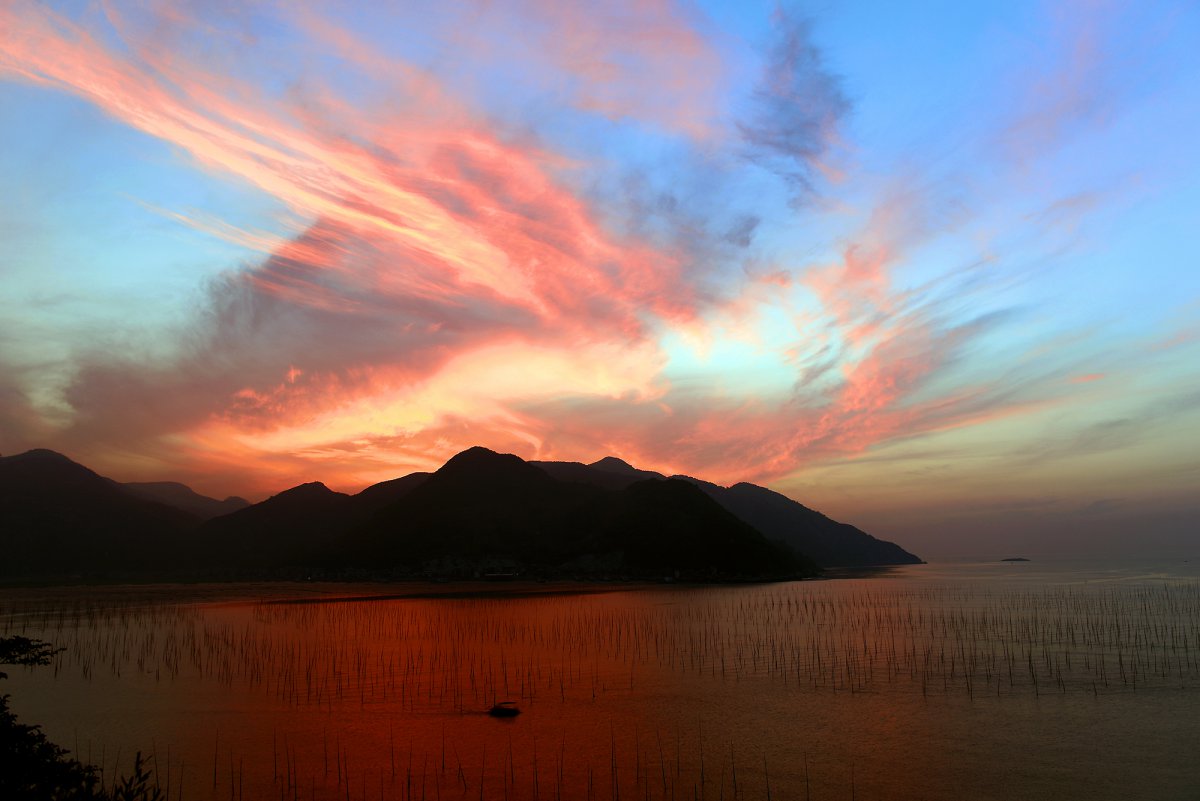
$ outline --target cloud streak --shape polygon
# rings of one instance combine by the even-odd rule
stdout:
[[[752,97],[752,110],[738,127],[748,147],[747,154],[752,161],[784,177],[793,189],[797,202],[814,192],[813,174],[830,171],[831,165],[825,160],[838,139],[838,127],[849,106],[838,81],[823,67],[821,54],[812,43],[808,24],[779,10],[775,16],[775,36],[761,77]]]
[[[749,56],[693,12],[669,2],[577,5],[524,0],[504,6],[466,4],[399,19],[394,12],[365,10],[342,21],[327,10],[261,10],[273,17],[104,4],[102,17],[75,17],[38,3],[0,5],[0,76],[68,94],[172,148],[191,165],[281,204],[288,216],[270,231],[183,208],[160,208],[163,217],[234,244],[252,255],[209,282],[188,321],[165,333],[170,353],[130,352],[101,337],[77,347],[64,400],[73,413],[67,426],[42,421],[19,382],[0,385],[0,420],[82,457],[107,454],[127,470],[232,482],[218,491],[265,492],[317,476],[347,488],[435,464],[473,443],[541,458],[595,458],[612,453],[648,467],[729,481],[777,479],[810,464],[861,454],[880,445],[1017,415],[1109,374],[1107,363],[1024,383],[998,370],[983,377],[956,373],[1009,321],[999,304],[972,304],[989,289],[989,256],[956,257],[933,279],[902,276],[938,238],[964,225],[959,209],[936,213],[937,199],[919,175],[880,182],[818,219],[809,205],[847,165],[838,162],[850,102],[804,22],[777,13],[765,53]],[[843,226],[806,250],[779,245],[816,219]],[[732,342],[771,375],[768,388],[739,381],[746,367],[721,349]],[[655,147],[669,152],[670,178],[637,174]],[[690,361],[706,365],[699,378],[679,366]]]

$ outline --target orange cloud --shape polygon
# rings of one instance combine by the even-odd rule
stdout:
[[[204,484],[223,471],[262,493],[314,477],[348,488],[437,464],[473,443],[548,459],[596,458],[613,453],[645,466],[731,481],[778,477],[808,462],[999,413],[1016,405],[994,387],[921,394],[970,337],[967,328],[951,329],[911,291],[893,287],[891,271],[922,231],[911,193],[886,197],[833,264],[795,265],[717,288],[705,259],[612,228],[571,181],[580,166],[525,132],[508,133],[471,104],[463,86],[386,53],[317,15],[301,12],[291,18],[315,57],[332,54],[364,74],[385,103],[351,103],[318,77],[307,75],[303,91],[271,93],[208,64],[178,38],[196,22],[175,8],[137,19],[105,7],[120,46],[45,5],[19,2],[0,5],[0,74],[71,92],[132,127],[172,144],[202,168],[244,181],[284,203],[298,222],[288,236],[253,231],[183,212],[163,212],[184,223],[264,253],[260,263],[221,277],[166,363],[98,356],[83,359],[67,393],[76,421],[62,437],[88,443],[100,455],[118,443],[139,443],[145,464],[168,463]],[[715,53],[672,5],[632,3],[587,10],[530,2],[520,6],[533,20],[542,51],[518,56],[519,63],[548,62],[575,105],[616,119],[629,116],[700,139],[712,135],[711,89],[721,70]],[[800,128],[760,121],[745,137],[766,143],[791,174],[818,158],[843,101],[832,78],[814,81],[825,104],[808,116],[803,89],[818,59],[795,26],[771,62],[764,99]],[[759,397],[730,380],[671,384],[663,333],[698,342],[729,338],[754,344],[796,379],[793,391]],[[783,342],[767,324],[775,311],[795,325]],[[758,221],[739,220],[737,241],[745,248]],[[671,233],[681,240],[705,238],[688,223]],[[816,309],[792,306],[800,294]]]

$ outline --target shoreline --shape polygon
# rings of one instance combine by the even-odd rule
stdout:
[[[168,601],[186,604],[238,604],[295,605],[333,603],[359,603],[393,600],[562,597],[605,594],[617,592],[696,589],[807,581],[813,579],[773,579],[711,582],[628,580],[538,580],[493,581],[484,579],[451,581],[401,580],[392,582],[376,581],[308,581],[271,579],[257,580],[84,583],[0,584],[0,609],[11,600],[26,602],[57,598],[65,600],[88,599],[120,605]]]

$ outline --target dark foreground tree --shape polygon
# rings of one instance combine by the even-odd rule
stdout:
[[[71,757],[68,751],[48,740],[39,726],[19,723],[9,708],[7,695],[0,695],[0,799],[7,801],[161,801],[162,797],[143,761],[140,753],[136,756],[133,775],[122,779],[107,793],[100,785],[97,770]],[[19,636],[0,638],[0,664],[29,666],[46,665],[60,650],[48,643]]]
[[[20,636],[13,636],[0,639],[0,665],[22,665],[27,666],[48,665],[53,656],[65,649],[56,649],[49,643]],[[0,672],[0,679],[7,678],[7,674]]]

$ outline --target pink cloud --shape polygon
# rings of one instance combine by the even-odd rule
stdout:
[[[1136,17],[1141,10],[1137,4],[1112,3],[1105,0],[1074,0],[1066,3],[1048,5],[1049,17],[1045,20],[1047,51],[1024,60],[1027,64],[1052,65],[1018,70],[1013,74],[1013,99],[1016,104],[1015,115],[1000,136],[999,145],[1012,158],[1026,167],[1048,151],[1061,147],[1082,131],[1104,127],[1112,121],[1123,101],[1127,101],[1131,91],[1143,83],[1145,61],[1143,54],[1131,48],[1145,48],[1146,42],[1126,43],[1121,35],[1130,17]],[[1029,42],[1020,42],[1017,47],[1030,47]]]
[[[171,211],[176,219],[263,252],[262,262],[218,280],[173,361],[149,364],[104,354],[84,358],[67,394],[77,418],[61,439],[87,445],[72,452],[140,470],[170,464],[205,489],[218,473],[235,477],[249,493],[317,477],[346,488],[427,467],[474,443],[548,460],[618,455],[648,467],[729,481],[778,477],[812,461],[1003,412],[1012,405],[991,387],[925,397],[921,393],[964,343],[968,330],[948,330],[910,291],[894,288],[891,275],[916,227],[911,195],[887,197],[834,263],[766,274],[727,291],[713,290],[705,265],[636,235],[614,233],[567,179],[577,166],[530,134],[503,132],[441,77],[385,54],[316,16],[299,15],[298,27],[313,37],[302,46],[336,54],[373,76],[388,105],[352,104],[312,75],[297,91],[270,95],[207,64],[172,35],[191,21],[177,10],[136,21],[107,9],[126,46],[118,47],[43,5],[0,6],[0,73],[73,93],[130,126],[171,143],[204,169],[245,181],[284,203],[303,224],[289,236],[273,236]],[[577,105],[611,117],[631,116],[695,136],[708,136],[715,54],[672,5],[630,3],[584,11],[529,3],[544,51],[521,56],[523,63],[547,61],[572,82],[568,92]],[[779,354],[781,369],[823,377],[791,395],[759,398],[711,387],[670,386],[658,335],[667,330],[701,339],[731,333]],[[841,94],[815,68],[816,55],[794,27],[768,73],[777,83],[765,98],[800,128],[760,126],[749,132],[795,169],[822,153]],[[822,344],[816,355],[753,334],[760,310],[786,308],[786,292],[808,292],[819,305],[795,336]],[[824,103],[810,119],[801,107],[810,88]],[[815,131],[815,150],[797,148]],[[142,453],[136,461],[115,443]]]
[[[669,255],[615,241],[596,224],[583,203],[548,175],[551,158],[540,150],[501,141],[448,102],[422,76],[419,96],[402,99],[404,113],[389,112],[385,126],[360,110],[340,106],[336,114],[262,97],[222,76],[219,88],[200,65],[184,61],[186,56],[144,44],[138,54],[151,71],[118,56],[77,25],[43,8],[17,13],[11,6],[3,21],[15,34],[0,69],[77,93],[127,123],[182,147],[202,165],[237,175],[284,201],[298,214],[321,219],[323,235],[330,239],[355,238],[376,252],[374,260],[347,259],[326,244],[321,253],[305,250],[312,236],[281,246],[274,256],[326,270],[341,270],[348,280],[388,293],[488,294],[546,318],[583,324],[597,309],[582,299],[604,297],[604,314],[622,317],[625,331],[637,329],[637,311],[647,307],[664,316],[686,318],[695,304],[678,275],[679,266]],[[309,296],[317,305],[328,305],[329,297],[295,275],[263,285],[298,301]],[[365,143],[340,136],[312,118],[338,119],[340,128],[381,135]],[[405,269],[387,269],[383,262],[404,263]]]

